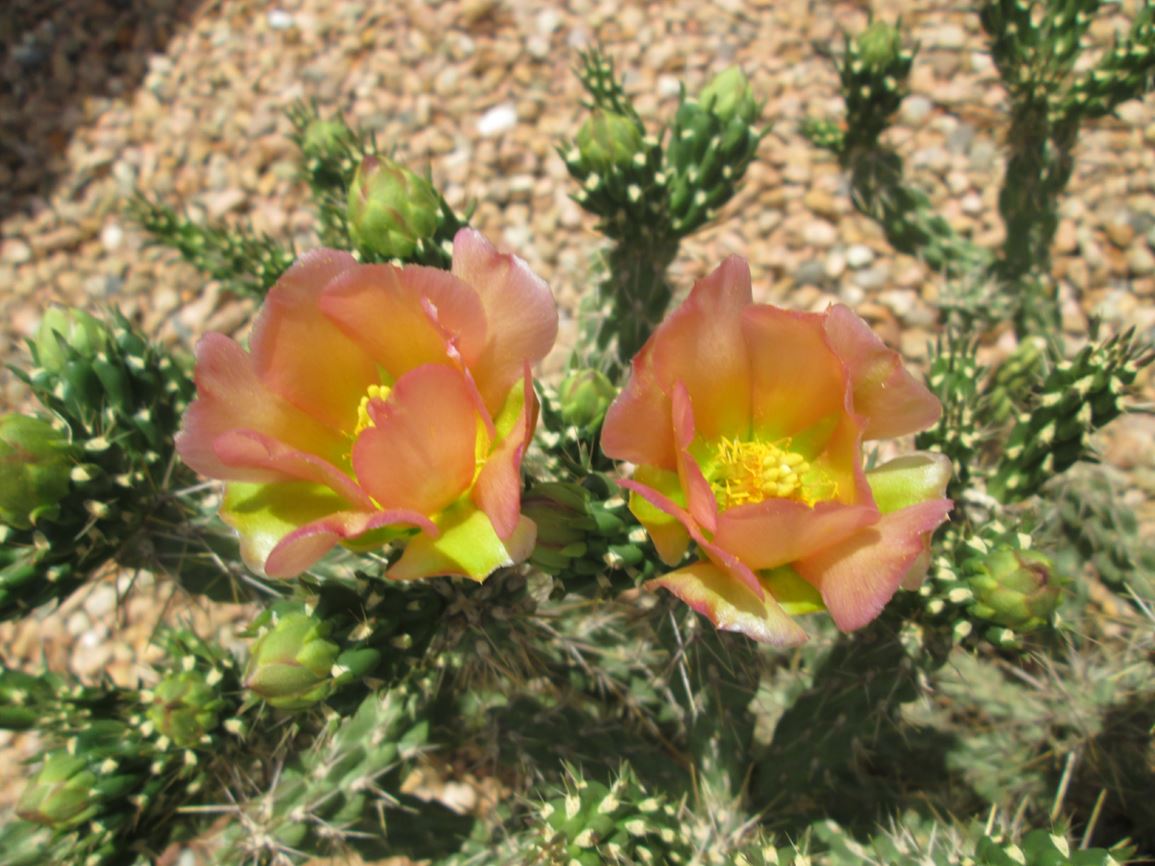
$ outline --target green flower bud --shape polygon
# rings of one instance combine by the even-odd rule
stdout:
[[[591,114],[579,130],[576,141],[583,163],[587,169],[597,172],[630,165],[643,146],[643,135],[636,122],[630,118],[619,114],[598,110]]]
[[[148,709],[148,717],[160,734],[167,737],[180,748],[190,748],[202,742],[203,738],[217,726],[219,713],[225,703],[216,690],[207,682],[205,674],[196,670],[167,675],[153,690],[153,703]]]
[[[1037,551],[1016,549],[1003,546],[982,557],[970,560],[967,565],[968,582],[976,598],[970,610],[975,615],[996,624],[1020,631],[1029,631],[1047,624],[1057,605],[1060,589],[1051,560]]]
[[[57,513],[59,501],[68,493],[70,468],[69,444],[64,434],[42,419],[21,415],[0,416],[0,523],[19,528],[28,528],[42,518],[50,518]]]
[[[56,752],[49,755],[40,771],[29,781],[17,805],[17,813],[22,819],[49,826],[66,826],[81,823],[96,811],[91,795],[98,778],[88,767],[88,763],[84,758],[63,752]]]
[[[308,155],[323,155],[328,154],[335,150],[347,136],[347,128],[344,123],[336,120],[325,120],[318,118],[307,125],[301,140],[301,150]]]
[[[37,363],[49,372],[61,372],[69,359],[69,352],[63,346],[69,347],[84,358],[93,358],[107,346],[110,336],[106,326],[88,313],[76,308],[52,307],[47,310],[33,339]]]
[[[760,108],[750,83],[740,68],[735,66],[728,68],[714,77],[699,94],[699,102],[716,115],[727,125],[736,118],[746,125],[752,125],[757,118]]]
[[[561,415],[566,424],[573,425],[583,429],[592,429],[600,425],[610,404],[617,395],[617,389],[603,372],[591,369],[572,371],[562,382],[558,394],[561,406]]]
[[[537,525],[537,547],[560,550],[583,541],[591,530],[596,530],[596,524],[588,514],[586,508],[588,493],[578,485],[572,483],[554,482],[543,482],[533,486],[522,499],[522,512]]]
[[[327,639],[330,629],[328,624],[302,612],[289,612],[279,616],[271,627],[257,638],[253,645],[245,674],[245,686],[271,705],[281,709],[304,709],[326,699],[333,690],[332,668],[340,653],[340,646]]]
[[[874,21],[859,36],[857,40],[858,53],[864,64],[876,70],[884,70],[897,60],[902,50],[902,39],[900,31],[892,25],[881,21]]]
[[[391,160],[369,156],[365,158],[359,167],[348,192],[347,213],[350,235],[356,247],[388,259],[409,257],[413,254],[419,242],[433,237],[439,224],[440,198],[429,181]]]

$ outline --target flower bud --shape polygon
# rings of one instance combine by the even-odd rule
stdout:
[[[308,124],[304,131],[301,141],[301,149],[307,155],[323,155],[331,153],[347,137],[347,128],[342,122],[335,120],[326,120],[318,118]]]
[[[747,125],[752,124],[757,118],[760,109],[749,81],[740,68],[734,66],[726,69],[714,77],[699,94],[699,102],[716,115],[726,124],[736,119]]]
[[[897,60],[902,50],[902,40],[900,31],[892,25],[881,21],[874,21],[859,36],[857,40],[858,53],[865,65],[876,70],[884,70]]]
[[[91,801],[91,793],[97,779],[84,758],[63,752],[56,752],[48,756],[42,768],[29,782],[22,794],[16,809],[18,815],[23,819],[48,826],[64,826],[81,823],[94,813],[96,807]]]
[[[107,346],[109,339],[109,332],[104,324],[89,314],[77,308],[52,307],[45,312],[33,340],[37,362],[42,367],[50,372],[61,372],[69,358],[69,352],[63,346],[69,347],[84,358],[93,358]]]
[[[64,435],[44,419],[14,414],[0,417],[0,523],[19,528],[28,528],[41,518],[54,516],[59,502],[68,492],[70,467],[69,445]]]
[[[328,624],[302,612],[288,612],[280,615],[269,629],[259,636],[253,645],[245,674],[245,686],[273,706],[282,709],[305,709],[327,698],[333,689],[332,668],[340,653],[340,646],[327,639],[330,630]]]
[[[182,748],[189,748],[198,744],[216,727],[219,713],[225,702],[206,680],[205,674],[198,670],[191,670],[166,676],[153,690],[153,704],[148,709],[148,716],[158,732]]]
[[[438,194],[429,181],[408,169],[390,160],[370,156],[363,160],[350,187],[347,202],[347,215],[351,239],[356,247],[388,259],[403,259],[412,255],[420,241],[432,238],[438,226],[440,203]]]
[[[572,371],[563,381],[559,390],[562,417],[567,425],[573,425],[583,429],[591,429],[600,425],[610,404],[617,395],[617,389],[603,372],[592,369]]]
[[[968,582],[976,598],[970,610],[975,615],[999,625],[1021,631],[1028,631],[1046,625],[1057,605],[1060,590],[1051,560],[1037,551],[1016,549],[1004,546],[997,548],[985,556],[973,559],[968,563]]]
[[[590,170],[599,172],[614,167],[628,166],[642,149],[643,135],[636,122],[630,118],[616,113],[597,110],[585,121],[578,133],[576,142],[584,164]]]

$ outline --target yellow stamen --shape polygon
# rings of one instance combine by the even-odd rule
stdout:
[[[385,385],[370,385],[360,402],[357,412],[357,422],[352,435],[354,439],[366,429],[376,425],[368,411],[370,401],[374,399],[384,400],[388,398],[391,388]]]
[[[789,439],[778,442],[742,441],[724,437],[718,442],[713,466],[709,472],[710,484],[723,510],[776,498],[796,500],[810,506],[834,496],[838,487],[800,453],[789,450]]]

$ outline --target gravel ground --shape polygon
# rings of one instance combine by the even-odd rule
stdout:
[[[315,244],[312,213],[296,175],[285,108],[302,97],[346,114],[412,166],[428,166],[453,206],[479,201],[474,225],[524,258],[552,284],[564,306],[563,341],[574,334],[570,314],[589,285],[590,266],[600,243],[589,218],[566,196],[573,188],[553,147],[581,123],[580,88],[572,70],[579,49],[600,42],[617,60],[644,118],[670,117],[682,81],[692,92],[728,64],[740,63],[765,101],[764,119],[772,128],[740,194],[716,224],[684,244],[674,275],[686,287],[731,252],[750,259],[758,299],[809,309],[838,298],[854,307],[912,360],[920,359],[935,329],[932,303],[944,284],[915,259],[892,253],[876,226],[854,212],[836,163],[800,137],[799,121],[838,112],[837,79],[823,52],[867,20],[863,3],[793,0],[541,3],[530,0],[397,0],[389,2],[190,0],[15,0],[0,12],[0,78],[0,360],[15,360],[50,302],[118,306],[162,338],[189,345],[206,329],[236,331],[248,320],[252,305],[227,296],[167,251],[151,248],[121,210],[136,188],[208,218],[243,221],[306,249]],[[950,223],[982,244],[1002,238],[996,210],[1006,101],[974,14],[943,0],[885,1],[874,6],[879,17],[902,19],[921,49],[892,140]],[[1084,133],[1058,236],[1055,272],[1062,279],[1064,329],[1077,342],[1093,316],[1113,329],[1155,330],[1155,99],[1131,103]],[[32,661],[43,649],[52,668],[134,682],[143,646],[159,617],[190,617],[203,627],[236,622],[243,611],[206,612],[145,586],[112,622],[119,586],[112,577],[41,621],[0,628],[6,657]],[[1155,428],[1150,417],[1133,416],[1118,423],[1103,447],[1134,482],[1127,495],[1148,513],[1155,488]],[[0,378],[0,407],[19,407],[26,399],[17,381]],[[0,752],[0,776],[33,745],[27,738]],[[1104,18],[1090,32],[1096,44],[1107,44],[1120,21]],[[1008,332],[990,350],[1005,351]]]

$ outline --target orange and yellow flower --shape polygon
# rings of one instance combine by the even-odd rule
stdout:
[[[350,254],[324,249],[304,255],[271,289],[254,326],[248,352],[227,336],[208,333],[197,346],[197,398],[189,409],[178,442],[179,455],[197,471],[228,482],[221,516],[240,533],[245,562],[273,577],[291,577],[308,568],[337,543],[364,550],[403,540],[406,550],[387,575],[403,580],[450,573],[482,580],[496,568],[524,560],[532,549],[536,529],[520,512],[520,460],[536,426],[537,408],[529,367],[546,354],[555,340],[558,322],[555,303],[547,286],[518,258],[498,253],[479,233],[464,228],[455,238],[451,273],[427,267],[359,264]]]
[[[942,455],[915,452],[868,471],[864,468],[863,442],[905,435],[930,426],[941,413],[939,402],[853,312],[839,304],[820,314],[792,312],[752,302],[749,268],[733,256],[695,286],[687,301],[659,326],[633,362],[631,378],[607,414],[601,444],[607,456],[637,464],[632,480],[622,482],[631,492],[631,507],[668,565],[679,565],[694,541],[700,558],[649,583],[669,590],[724,630],[740,631],[762,642],[793,646],[807,637],[791,615],[825,609],[844,632],[856,629],[873,620],[901,585],[916,586],[926,574],[931,533],[946,517],[952,505],[944,496],[951,465]]]

